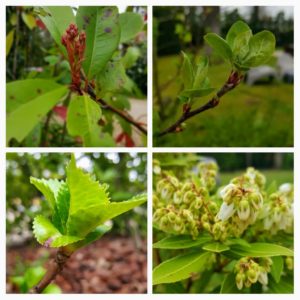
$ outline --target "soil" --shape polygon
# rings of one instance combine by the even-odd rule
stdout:
[[[147,293],[147,268],[146,241],[143,241],[141,249],[137,249],[133,239],[126,237],[105,237],[74,253],[68,261],[62,273],[56,277],[55,282],[61,289],[63,293]],[[8,249],[7,254],[7,286],[6,284],[7,293],[18,293],[16,287],[9,282],[8,278],[15,274],[15,268],[19,261],[30,264],[44,256],[50,252],[50,258],[54,257],[55,249],[48,249],[44,247],[23,246],[21,247]],[[47,261],[43,266],[47,269]]]

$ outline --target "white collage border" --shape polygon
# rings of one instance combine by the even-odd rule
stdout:
[[[300,65],[299,53],[300,37],[299,33],[300,25],[300,1],[294,0],[267,0],[263,1],[252,0],[251,2],[243,0],[225,0],[221,1],[201,0],[88,0],[21,0],[17,1],[1,0],[0,7],[0,18],[1,22],[0,29],[0,55],[1,59],[0,88],[1,93],[0,100],[0,299],[32,299],[31,297],[42,297],[49,300],[60,299],[98,299],[102,300],[121,299],[127,300],[166,299],[179,300],[185,296],[176,294],[168,295],[152,294],[152,201],[152,154],[159,152],[246,152],[293,152],[294,156],[295,214],[295,265],[294,294],[287,295],[273,294],[257,294],[253,296],[259,299],[300,299],[299,277],[300,263],[299,256],[300,246],[299,231],[300,221],[297,217],[297,212],[300,212],[300,196],[298,183],[300,183],[300,137],[299,133],[300,127],[300,121],[296,113],[300,111],[299,99],[300,95],[299,73]],[[124,6],[143,5],[148,7],[148,95],[147,100],[148,142],[147,147],[133,148],[69,148],[65,147],[59,148],[6,148],[5,143],[5,83],[6,79],[5,62],[5,39],[6,35],[5,20],[5,6],[12,5],[37,5],[41,6],[50,5],[116,5]],[[250,147],[236,148],[215,147],[209,148],[168,148],[152,147],[152,21],[152,6],[203,6],[207,5],[236,6],[262,5],[267,6],[294,6],[294,52],[296,53],[294,62],[295,66],[294,101],[294,147],[288,148],[254,148]],[[77,153],[82,152],[142,152],[147,153],[148,161],[147,165],[148,177],[147,181],[148,199],[148,236],[147,240],[148,246],[148,285],[148,294],[125,294],[121,295],[111,294],[83,294],[39,295],[26,295],[6,294],[6,233],[5,229],[6,199],[6,159],[6,154],[10,152],[60,152],[64,153],[73,152]],[[237,299],[241,298],[250,299],[254,294],[221,295],[213,294],[188,294],[189,299]]]

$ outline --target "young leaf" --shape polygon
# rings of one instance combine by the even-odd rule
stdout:
[[[252,32],[250,31],[246,31],[237,35],[234,41],[232,48],[233,53],[235,62],[240,63],[241,63],[249,51],[249,42],[252,36]]]
[[[21,142],[32,130],[35,126],[48,112],[52,107],[62,99],[67,92],[67,87],[61,86],[60,87],[46,93],[40,95],[32,99],[31,97],[27,98],[28,101],[24,103],[24,99],[20,101],[18,106],[12,105],[15,109],[13,111],[10,106],[10,111],[7,115],[6,126],[7,124],[6,135],[7,144],[11,138],[15,138],[17,141]],[[12,82],[10,88],[14,87],[17,88],[20,86],[16,82]],[[17,100],[17,95],[21,97],[22,91],[21,89],[18,93],[16,90],[16,96],[12,96]],[[38,84],[33,86],[34,90],[39,90]],[[34,80],[30,81],[34,83]]]
[[[235,278],[235,274],[233,273],[228,273],[230,274],[226,275],[221,286],[220,294],[229,294],[240,293],[240,292],[237,287],[236,284]]]
[[[71,136],[78,136],[82,137],[84,146],[101,146],[101,129],[98,123],[102,115],[100,106],[96,103],[86,94],[82,95],[77,95],[73,96],[71,100],[68,108],[67,117],[67,127],[68,131]]]
[[[239,20],[240,21],[235,22],[230,28],[226,36],[226,40],[230,47],[233,49],[236,37],[241,34],[247,32],[251,32],[251,36],[252,34],[252,32],[249,26],[244,22]]]
[[[119,15],[119,19],[121,30],[121,37],[120,42],[123,43],[128,41],[134,38],[143,28],[144,24],[142,16],[140,14],[132,12],[124,12]]]
[[[205,268],[208,260],[211,256],[211,253],[207,252],[201,253],[198,252],[194,253],[190,253],[178,256],[165,261],[153,269],[153,285],[165,283],[170,283],[175,282],[186,279],[192,276],[193,273],[197,273],[203,271]]]
[[[75,236],[68,236],[62,235],[59,231],[49,220],[44,217],[40,215],[36,217],[35,218],[33,224],[33,232],[35,237],[40,244],[50,247],[61,247],[78,241],[82,239],[81,237]]]
[[[208,61],[207,57],[201,57],[199,62],[196,68],[195,76],[193,84],[193,89],[198,89],[202,87],[203,87],[203,83],[206,78],[208,70]]]
[[[108,61],[110,60],[118,46],[120,39],[120,28],[118,18],[118,8],[110,6],[103,7],[83,6],[79,6],[76,17],[76,22],[79,29],[86,31],[86,42],[85,59],[83,62],[83,69],[88,78],[91,79],[104,68]]]
[[[215,50],[217,54],[221,56],[223,59],[228,60],[231,62],[232,62],[233,54],[231,49],[227,42],[222,38],[218,35],[214,33],[209,33],[204,36],[205,41]]]
[[[35,27],[36,27],[36,22],[35,17],[31,14],[27,14],[29,13],[22,12],[22,14],[21,15],[23,20],[27,27],[31,30]]]
[[[276,40],[274,34],[269,31],[265,30],[256,34],[250,39],[249,44],[249,52],[242,64],[248,67],[255,67],[265,63],[269,60],[275,50],[275,48]]]
[[[130,68],[133,66],[141,55],[141,52],[139,48],[135,46],[130,46],[132,47],[128,47],[128,48],[125,55],[122,57],[121,61],[125,69]]]
[[[101,210],[108,206],[109,200],[107,193],[107,185],[102,185],[97,181],[96,181],[87,173],[76,166],[74,155],[72,155],[71,160],[67,168],[67,182],[70,194],[70,202],[69,215],[67,223],[67,235],[85,237],[88,233],[92,231],[101,223],[99,221]]]
[[[9,53],[13,44],[14,38],[15,29],[12,29],[6,36],[6,55],[7,57]]]
[[[279,283],[283,270],[284,265],[283,258],[280,256],[274,256],[276,257],[272,257],[272,262],[273,262],[271,266],[271,274],[276,282]]]
[[[188,97],[193,98],[202,97],[208,95],[214,91],[216,89],[214,88],[205,88],[201,89],[191,89],[183,90],[180,94],[181,97]]]
[[[294,254],[293,250],[287,248],[279,245],[266,243],[253,243],[249,245],[251,246],[237,245],[232,245],[230,251],[231,252],[239,256],[263,257],[282,256],[293,256]]]
[[[214,243],[209,243],[204,245],[202,248],[203,250],[207,250],[207,251],[219,253],[229,250],[230,248],[229,246],[222,244],[218,242],[212,242]]]
[[[184,86],[185,89],[189,89],[192,88],[194,80],[194,72],[192,64],[190,59],[188,55],[182,51],[183,59],[183,63],[181,69],[181,75],[183,80]]]
[[[153,244],[153,248],[164,249],[182,249],[194,247],[199,246],[212,240],[212,238],[208,236],[206,236],[200,237],[194,240],[190,236],[186,235],[176,235],[178,236],[173,236],[167,237]]]
[[[71,23],[75,23],[75,19],[72,8],[69,6],[48,6],[42,8],[44,12],[38,14],[40,18],[47,28],[50,33],[52,37],[58,45],[65,57],[67,56],[66,48],[62,45],[61,40],[62,35],[63,35],[68,27]]]

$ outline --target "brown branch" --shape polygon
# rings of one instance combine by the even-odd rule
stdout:
[[[191,111],[191,107],[186,105],[183,106],[183,112],[180,118],[172,125],[157,135],[159,137],[161,137],[167,134],[175,132],[180,132],[183,130],[181,126],[182,123],[196,115],[197,115],[209,109],[211,109],[215,107],[219,104],[220,100],[220,98],[228,92],[235,88],[242,80],[244,76],[240,74],[236,71],[232,71],[227,81],[226,82],[218,92],[205,104]]]
[[[64,266],[71,255],[71,253],[65,250],[67,249],[63,248],[59,248],[54,259],[52,260],[46,273],[39,283],[29,291],[29,293],[34,294],[38,294],[42,293],[45,288],[52,282],[59,273],[63,270]]]
[[[116,114],[134,126],[141,132],[146,135],[147,135],[147,130],[138,122],[133,119],[131,115],[122,110],[120,110],[114,107],[107,103],[104,99],[100,98],[97,98],[96,94],[94,92],[93,88],[88,83],[87,91],[90,96],[96,103],[100,104],[101,108],[104,109],[110,110],[112,112]]]

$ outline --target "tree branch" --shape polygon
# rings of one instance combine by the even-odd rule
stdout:
[[[64,248],[59,248],[54,259],[52,260],[48,269],[46,273],[39,283],[29,291],[29,293],[34,294],[38,294],[42,293],[45,288],[52,282],[59,273],[63,270],[64,266],[71,255],[71,253],[65,250],[67,249]]]
[[[219,104],[220,100],[220,98],[228,92],[235,88],[241,82],[244,76],[240,74],[236,71],[232,71],[229,77],[226,82],[218,92],[205,104],[193,110],[192,111],[190,106],[183,106],[183,113],[179,119],[172,125],[157,135],[159,137],[161,137],[167,134],[174,132],[180,132],[183,130],[181,126],[182,123],[196,115],[197,115],[207,110],[215,107]]]

